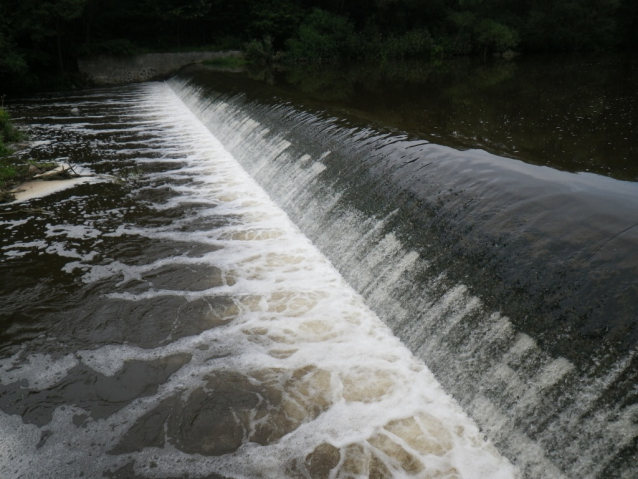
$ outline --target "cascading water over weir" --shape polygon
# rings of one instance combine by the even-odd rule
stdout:
[[[0,346],[0,469],[6,477],[217,478],[387,478],[634,477],[637,472],[636,337],[638,247],[638,184],[538,167],[475,150],[462,152],[303,107],[265,84],[190,66],[169,81],[26,100],[14,110],[36,141],[29,154],[41,159],[68,158],[102,175],[96,181],[29,203],[49,214],[0,216],[1,324],[5,325]]]
[[[575,175],[494,156],[478,150],[464,152],[341,120],[324,113],[302,111],[280,94],[273,96],[267,87],[249,81],[233,83],[232,87],[208,71],[191,68],[170,82],[172,88],[323,253],[403,342],[432,369],[437,377],[498,446],[529,477],[632,477],[638,470],[636,452],[638,432],[635,347],[638,310],[638,185],[585,174]]]

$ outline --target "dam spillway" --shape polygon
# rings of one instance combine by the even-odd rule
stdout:
[[[45,159],[66,158],[110,177],[37,202],[50,215],[2,218],[3,362],[0,376],[4,467],[21,476],[150,477],[605,477],[632,477],[636,470],[635,335],[637,184],[530,165],[480,151],[462,151],[310,110],[256,82],[229,77],[201,68],[188,68],[169,82],[34,99],[16,109],[38,139],[33,154]]]

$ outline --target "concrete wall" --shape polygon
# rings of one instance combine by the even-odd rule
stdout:
[[[155,53],[132,56],[128,57],[103,55],[82,58],[78,59],[78,66],[81,73],[85,75],[89,81],[97,85],[111,85],[162,79],[168,77],[185,65],[221,58],[242,56],[240,51],[227,51],[225,52],[198,52],[176,53]]]

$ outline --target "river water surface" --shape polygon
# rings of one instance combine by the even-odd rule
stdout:
[[[95,180],[52,195],[0,208],[0,322],[0,468],[7,477],[391,478],[634,477],[638,470],[638,386],[635,351],[638,334],[638,186],[635,175],[635,135],[624,144],[598,129],[629,136],[637,120],[636,99],[622,86],[635,80],[632,76],[592,83],[593,69],[582,63],[566,64],[581,79],[572,89],[536,96],[546,109],[528,124],[534,92],[525,87],[535,65],[523,63],[432,71],[432,66],[395,67],[380,77],[354,69],[345,71],[221,73],[202,67],[189,67],[167,82],[35,97],[13,106],[13,115],[29,130],[34,146],[21,154],[41,160],[64,159],[96,173]],[[551,123],[550,103],[565,111],[569,91],[580,88],[582,102],[603,101],[596,115]],[[572,132],[564,143],[552,138],[558,128]],[[621,105],[612,119],[606,106]],[[625,65],[606,59],[609,70]],[[603,148],[603,137],[616,147]]]

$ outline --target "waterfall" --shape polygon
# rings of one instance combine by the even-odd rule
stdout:
[[[369,306],[428,367],[502,452],[528,477],[634,477],[638,472],[638,404],[636,400],[638,291],[635,281],[638,264],[638,185],[588,174],[574,174],[531,165],[478,150],[460,151],[324,111],[307,108],[283,92],[256,82],[192,66],[170,80],[169,85],[198,118],[338,270]]]

